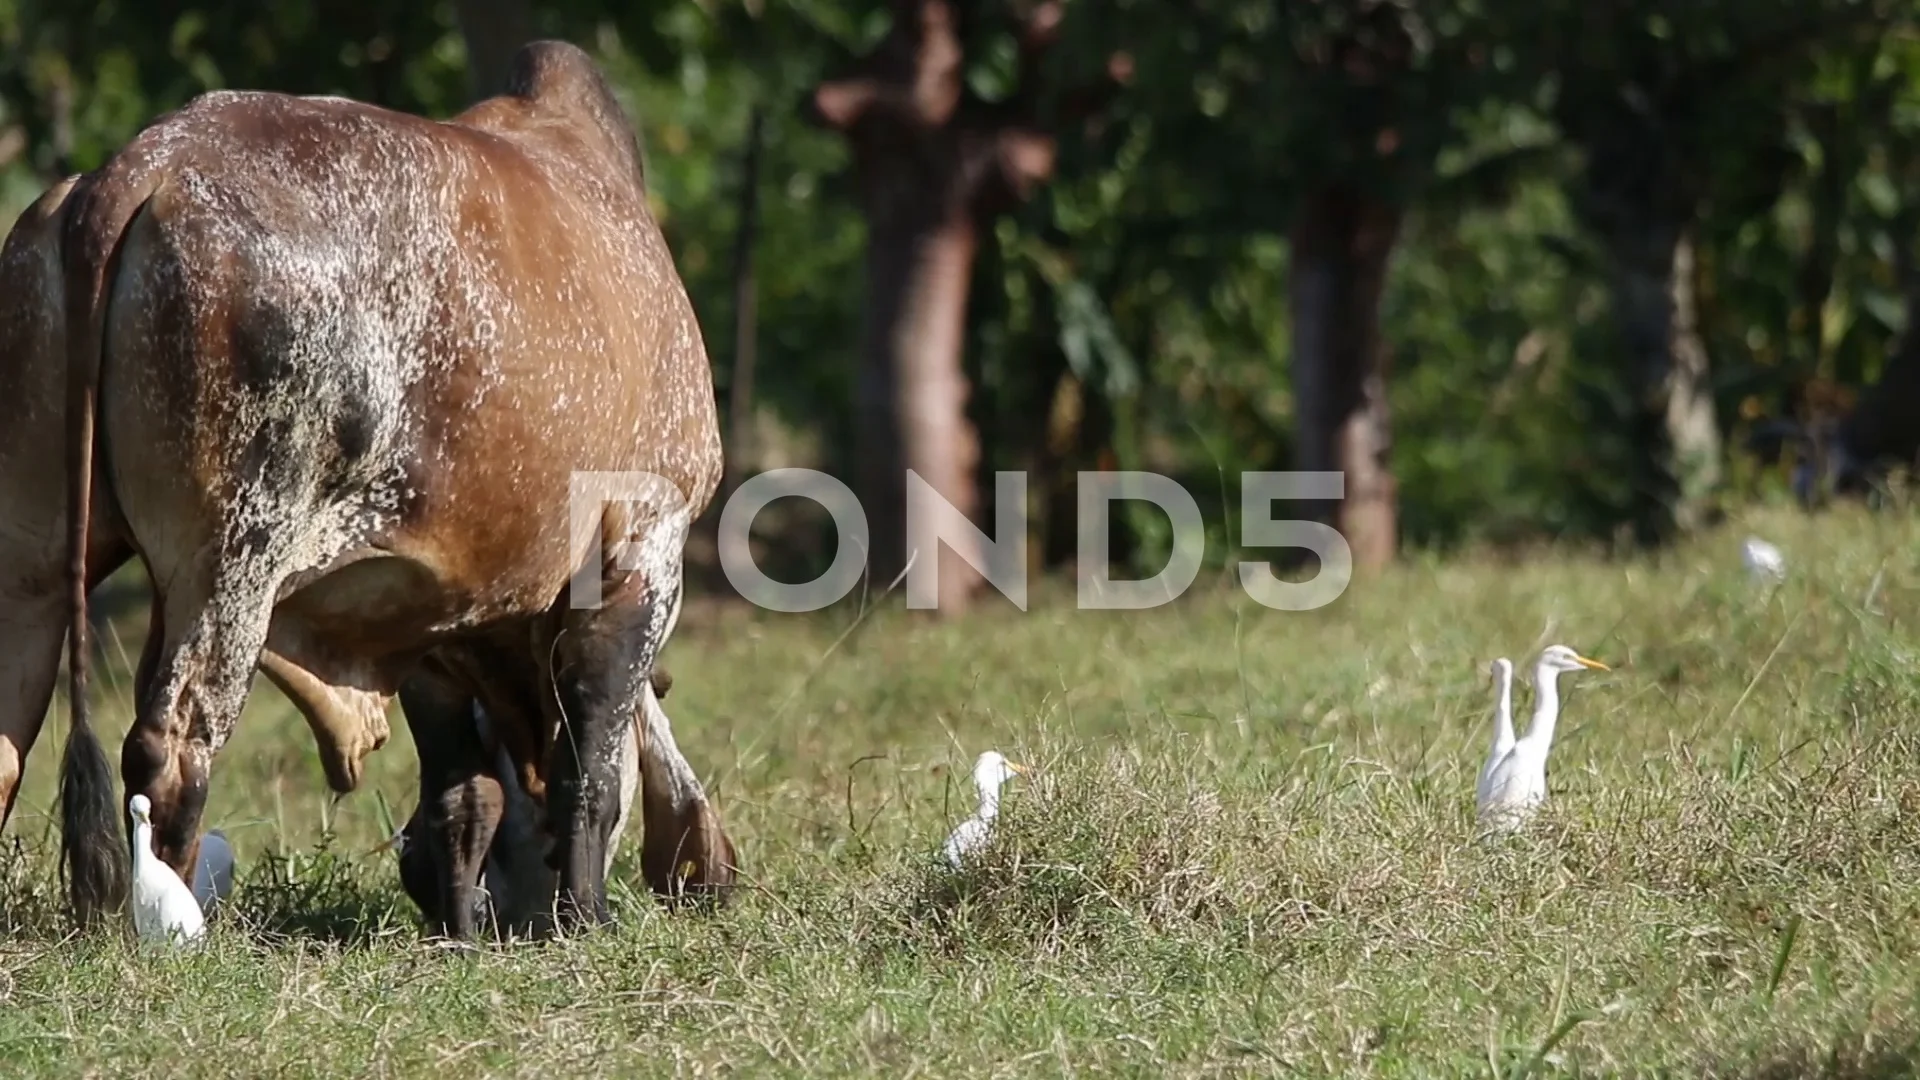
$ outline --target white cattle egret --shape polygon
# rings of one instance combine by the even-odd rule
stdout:
[[[989,838],[993,821],[997,815],[1001,788],[1012,776],[1027,773],[1027,767],[1009,761],[997,751],[988,750],[979,756],[972,773],[979,801],[975,814],[958,825],[946,840],[943,851],[946,862],[957,870],[965,856],[983,846]]]
[[[1495,684],[1496,700],[1493,714],[1494,728],[1489,755],[1479,773],[1477,784],[1477,805],[1483,809],[1488,805],[1491,793],[1490,781],[1495,769],[1512,749],[1516,741],[1511,715],[1512,663],[1503,657],[1493,660],[1489,669]]]
[[[1785,560],[1781,551],[1771,543],[1757,537],[1749,536],[1742,543],[1741,550],[1743,563],[1750,577],[1756,580],[1782,581],[1786,574]]]
[[[1547,797],[1546,764],[1559,713],[1558,674],[1576,672],[1582,669],[1610,670],[1604,663],[1586,658],[1565,645],[1551,645],[1541,652],[1534,669],[1535,705],[1529,728],[1497,762],[1492,763],[1480,788],[1478,811],[1482,823],[1504,831],[1519,827]]]
[[[210,910],[226,899],[231,892],[234,870],[234,857],[230,845],[220,830],[213,830],[202,837],[195,866],[192,893],[197,902],[203,909]]]
[[[183,944],[200,939],[204,934],[204,916],[192,892],[173,869],[155,855],[152,849],[152,829],[149,798],[142,794],[134,794],[128,803],[133,822],[131,909],[137,935],[144,942]]]

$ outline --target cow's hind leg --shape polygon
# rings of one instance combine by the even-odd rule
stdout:
[[[151,800],[156,854],[186,879],[198,848],[197,830],[207,795],[212,758],[229,738],[244,705],[267,632],[273,598],[283,574],[265,573],[260,563],[250,560],[222,562],[210,549],[177,574],[154,577],[168,584],[160,596],[162,645],[143,658],[135,721],[122,748],[122,777],[127,795],[143,793]]]
[[[47,713],[59,667],[59,656],[67,625],[65,603],[56,590],[52,596],[25,602],[10,600],[5,589],[0,589],[0,827],[4,827],[11,813],[27,759]]]
[[[47,715],[60,666],[60,655],[69,620],[67,601],[60,585],[58,554],[39,551],[26,554],[0,534],[0,829],[9,821],[28,758]],[[131,558],[131,551],[116,535],[98,535],[88,553],[89,590]]]
[[[676,746],[667,715],[651,685],[643,692],[642,711],[641,767],[643,802],[642,871],[652,891],[666,898],[708,895],[723,899],[734,880],[737,865],[734,849],[695,772]]]
[[[420,762],[420,824],[424,825],[425,839],[437,880],[431,885],[420,880],[417,868],[408,884],[409,892],[434,894],[431,903],[420,903],[433,931],[462,941],[475,936],[475,888],[501,817],[504,796],[500,784],[488,771],[487,753],[474,723],[473,697],[441,676],[419,671],[400,688],[403,711],[415,742]]]
[[[724,899],[737,871],[735,850],[695,771],[678,749],[663,702],[672,686],[671,676],[657,664],[652,667],[636,713],[637,747],[627,747],[632,767],[638,767],[643,806],[642,873],[654,893],[670,900],[690,895]],[[662,635],[669,638],[677,623],[685,593],[676,590]],[[628,774],[623,772],[622,803],[630,803],[633,793]]]
[[[66,472],[61,451],[66,430],[67,355],[61,246],[62,209],[74,184],[70,179],[54,186],[20,215],[0,246],[0,508],[0,660],[0,827],[9,819],[27,758],[45,719],[59,667],[60,648],[69,619],[66,597]],[[128,557],[123,549],[109,553],[112,511],[97,505],[93,516],[97,537],[89,552],[89,585]]]

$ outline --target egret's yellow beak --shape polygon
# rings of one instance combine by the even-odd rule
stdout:
[[[1006,764],[1013,772],[1019,775],[1028,775],[1031,771],[1031,767],[1008,760]]]
[[[1606,671],[1612,670],[1607,665],[1596,660],[1577,655],[1573,658],[1584,667],[1597,670]]]

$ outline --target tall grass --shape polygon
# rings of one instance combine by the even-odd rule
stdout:
[[[1845,512],[1814,519],[1781,514],[1750,525],[1786,549],[1793,575],[1777,588],[1741,576],[1735,526],[1651,559],[1614,561],[1572,550],[1418,563],[1365,582],[1320,613],[1271,613],[1218,584],[1151,613],[1076,612],[1067,593],[1039,588],[1030,614],[1001,608],[946,626],[883,610],[850,632],[848,613],[802,618],[728,609],[690,610],[668,655],[680,742],[711,783],[744,858],[749,886],[725,912],[669,916],[648,900],[629,852],[615,874],[617,929],[573,940],[452,951],[423,941],[384,852],[381,800],[403,813],[415,789],[404,726],[370,764],[367,790],[333,804],[303,725],[264,687],[215,771],[209,823],[226,826],[242,859],[241,885],[203,954],[155,956],[116,936],[70,939],[58,914],[46,821],[55,752],[42,747],[0,864],[0,1072],[22,1075],[549,1075],[558,1073],[1166,1074],[1912,1076],[1920,1030],[1920,641],[1920,525],[1908,514]],[[1472,822],[1473,777],[1485,750],[1489,658],[1526,659],[1558,640],[1616,668],[1568,678],[1546,812],[1523,836],[1487,842]],[[965,871],[950,874],[933,857],[947,828],[970,811],[969,764],[988,746],[1040,767],[1010,786],[993,843]]]

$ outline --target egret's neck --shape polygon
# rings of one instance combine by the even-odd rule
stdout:
[[[1535,707],[1525,738],[1543,743],[1550,743],[1554,734],[1560,704],[1557,683],[1559,670],[1542,663],[1535,670]]]
[[[1511,675],[1499,679],[1497,702],[1495,712],[1496,719],[1511,718]]]
[[[137,864],[153,856],[151,843],[152,829],[150,822],[136,820],[133,825],[132,837],[133,845],[133,858]]]
[[[979,800],[976,816],[980,819],[985,820],[992,819],[997,815],[1000,796],[999,785],[988,781],[982,781],[977,784]]]

